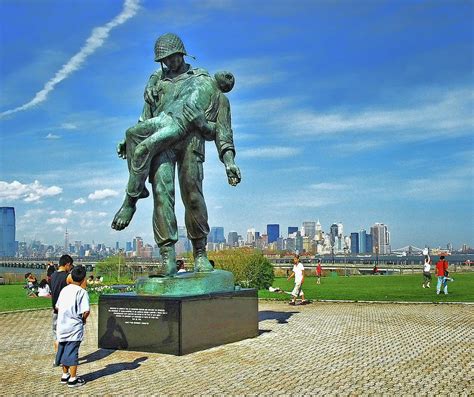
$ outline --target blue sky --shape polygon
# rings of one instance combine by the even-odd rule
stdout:
[[[126,163],[115,155],[115,145],[141,113],[143,89],[150,74],[159,66],[153,60],[153,43],[162,33],[175,32],[181,36],[189,53],[197,57],[188,61],[213,73],[224,68],[233,72],[237,82],[230,96],[235,140],[243,181],[236,188],[230,187],[212,142],[207,147],[204,186],[210,225],[245,233],[251,226],[264,233],[267,223],[279,223],[284,237],[288,226],[301,226],[302,221],[319,220],[326,231],[332,222],[343,222],[346,234],[380,222],[388,224],[394,249],[408,244],[436,246],[474,244],[473,31],[474,4],[468,1],[262,1],[228,0],[182,1],[2,0],[0,4],[0,205],[16,207],[18,240],[37,238],[49,242],[63,242],[66,226],[73,240],[124,244],[136,235],[153,242],[151,223],[152,199],[142,200],[131,226],[122,232],[113,231],[109,226],[122,200],[127,177]],[[178,197],[176,210],[179,224],[184,225],[183,207]]]

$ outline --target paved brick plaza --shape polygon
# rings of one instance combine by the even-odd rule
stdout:
[[[285,303],[261,302],[259,307],[261,336],[255,338],[180,357],[150,353],[97,350],[97,307],[93,308],[80,354],[84,363],[79,370],[89,383],[78,389],[70,389],[59,383],[60,368],[52,368],[53,357],[49,310],[44,310],[0,315],[0,395],[15,395],[87,394],[96,395],[204,394],[239,395],[247,394],[276,395],[303,395],[308,394],[339,395],[408,395],[473,395],[473,383],[474,305],[319,303],[293,307]],[[439,344],[444,339],[448,342]]]

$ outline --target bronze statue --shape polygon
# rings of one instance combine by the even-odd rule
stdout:
[[[169,276],[176,273],[175,251],[174,246],[178,239],[176,218],[174,213],[175,193],[175,170],[177,165],[181,194],[185,209],[185,223],[193,248],[195,272],[209,272],[213,269],[207,258],[206,245],[209,231],[207,211],[202,188],[205,140],[214,140],[221,160],[225,166],[229,184],[235,187],[241,180],[240,171],[234,161],[235,151],[231,126],[230,105],[228,99],[224,94],[233,88],[234,78],[230,72],[219,72],[212,78],[206,70],[192,67],[184,61],[186,50],[180,37],[168,32],[158,38],[155,45],[155,60],[162,65],[150,78],[145,90],[145,104],[138,124],[126,130],[126,138],[116,146],[119,157],[128,159],[129,177],[125,198],[112,223],[112,229],[121,230],[128,226],[135,212],[137,200],[150,196],[145,184],[148,176],[152,186],[154,203],[153,226],[155,241],[159,247],[165,274]]]

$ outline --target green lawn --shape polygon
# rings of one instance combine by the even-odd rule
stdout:
[[[450,273],[455,281],[448,283],[448,295],[436,295],[436,286],[437,278],[433,277],[430,289],[422,289],[422,275],[385,276],[379,275],[345,277],[341,276],[335,277],[322,277],[320,285],[316,285],[316,277],[306,277],[303,286],[305,298],[313,300],[344,300],[389,301],[452,302],[474,302],[474,273]],[[276,293],[263,290],[259,292],[259,298],[290,300],[290,295],[283,293]],[[292,291],[294,284],[294,280],[288,281],[284,278],[276,278],[272,287],[278,287],[285,291]]]
[[[422,275],[382,276],[322,277],[320,285],[316,285],[316,277],[307,277],[303,286],[306,299],[319,300],[329,299],[334,300],[401,301],[440,302],[474,302],[474,273],[451,273],[455,281],[448,284],[449,295],[436,295],[436,280],[433,276],[431,289],[422,289]],[[0,285],[0,312],[27,309],[47,308],[51,306],[51,300],[47,298],[28,298],[22,284],[13,284],[11,285]],[[262,290],[258,292],[260,298],[270,299],[289,300],[291,296],[283,293],[275,293]],[[284,278],[276,278],[273,285],[287,291],[291,291],[293,287],[293,280],[289,281]],[[99,296],[95,293],[90,293],[91,303],[97,303]]]
[[[51,298],[35,298],[27,297],[26,291],[23,287],[23,284],[13,284],[9,285],[0,285],[0,312],[29,309],[49,308],[52,307]],[[97,303],[98,299],[98,295],[94,293],[95,294],[90,294],[90,299],[91,303]]]

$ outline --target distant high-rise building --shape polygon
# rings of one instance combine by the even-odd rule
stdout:
[[[247,230],[247,238],[246,243],[249,244],[255,244],[256,238],[256,232],[254,228],[252,228]]]
[[[295,252],[299,253],[297,254],[302,254],[303,252],[303,238],[300,231],[298,231],[297,233],[296,231],[295,246]]]
[[[65,231],[64,242],[64,250],[67,252],[72,252],[69,247],[69,234],[67,229],[67,227]]]
[[[211,227],[210,234],[209,232],[208,238],[208,242],[217,243],[225,243],[224,231],[224,227]]]
[[[126,252],[128,252],[132,251],[133,245],[132,247],[132,242],[126,242]]]
[[[13,207],[0,207],[0,257],[14,257],[16,253],[15,250],[15,234],[16,230],[15,217],[15,211]]]
[[[338,224],[334,223],[330,226],[330,243],[332,247],[334,247],[336,238],[338,235]]]
[[[269,244],[277,241],[280,235],[280,225],[278,224],[267,224],[267,230],[268,242]]]
[[[236,247],[239,245],[238,242],[238,233],[234,231],[231,231],[228,235],[227,244],[231,247]]]
[[[322,232],[323,234],[321,224],[319,220],[319,218],[316,224],[316,237],[318,241],[321,241],[323,239]]]
[[[115,248],[117,251],[121,248],[119,248],[119,243],[118,240],[115,244]]]
[[[371,253],[373,252],[373,241],[372,236],[371,234],[367,234],[366,237],[366,251],[364,252]]]
[[[176,254],[180,255],[186,252],[190,252],[192,249],[190,240],[188,239],[186,227],[182,226],[178,226],[178,241],[176,245],[175,244]]]
[[[351,253],[354,254],[358,254],[359,252],[359,233],[355,232],[354,232],[350,234],[351,244]]]
[[[371,231],[373,247],[373,252],[380,254],[389,254],[391,250],[390,249],[390,234],[388,231],[388,227],[382,223],[375,223],[375,225],[371,227]]]
[[[314,238],[316,234],[316,222],[310,221],[306,221],[305,223],[304,221],[302,227],[304,236],[309,238],[310,240],[314,239]]]
[[[343,229],[343,225],[340,221],[337,225],[338,227],[338,234],[337,234],[340,239],[343,235],[344,234]]]
[[[137,257],[141,257],[143,253],[143,240],[142,238],[137,236],[133,241],[134,241],[135,250],[134,250]]]
[[[298,227],[294,226],[289,226],[288,229],[288,237],[291,234],[296,233],[298,231]]]
[[[366,230],[363,229],[359,231],[359,253],[363,253],[367,252],[367,248],[366,244],[367,240],[367,235]]]

